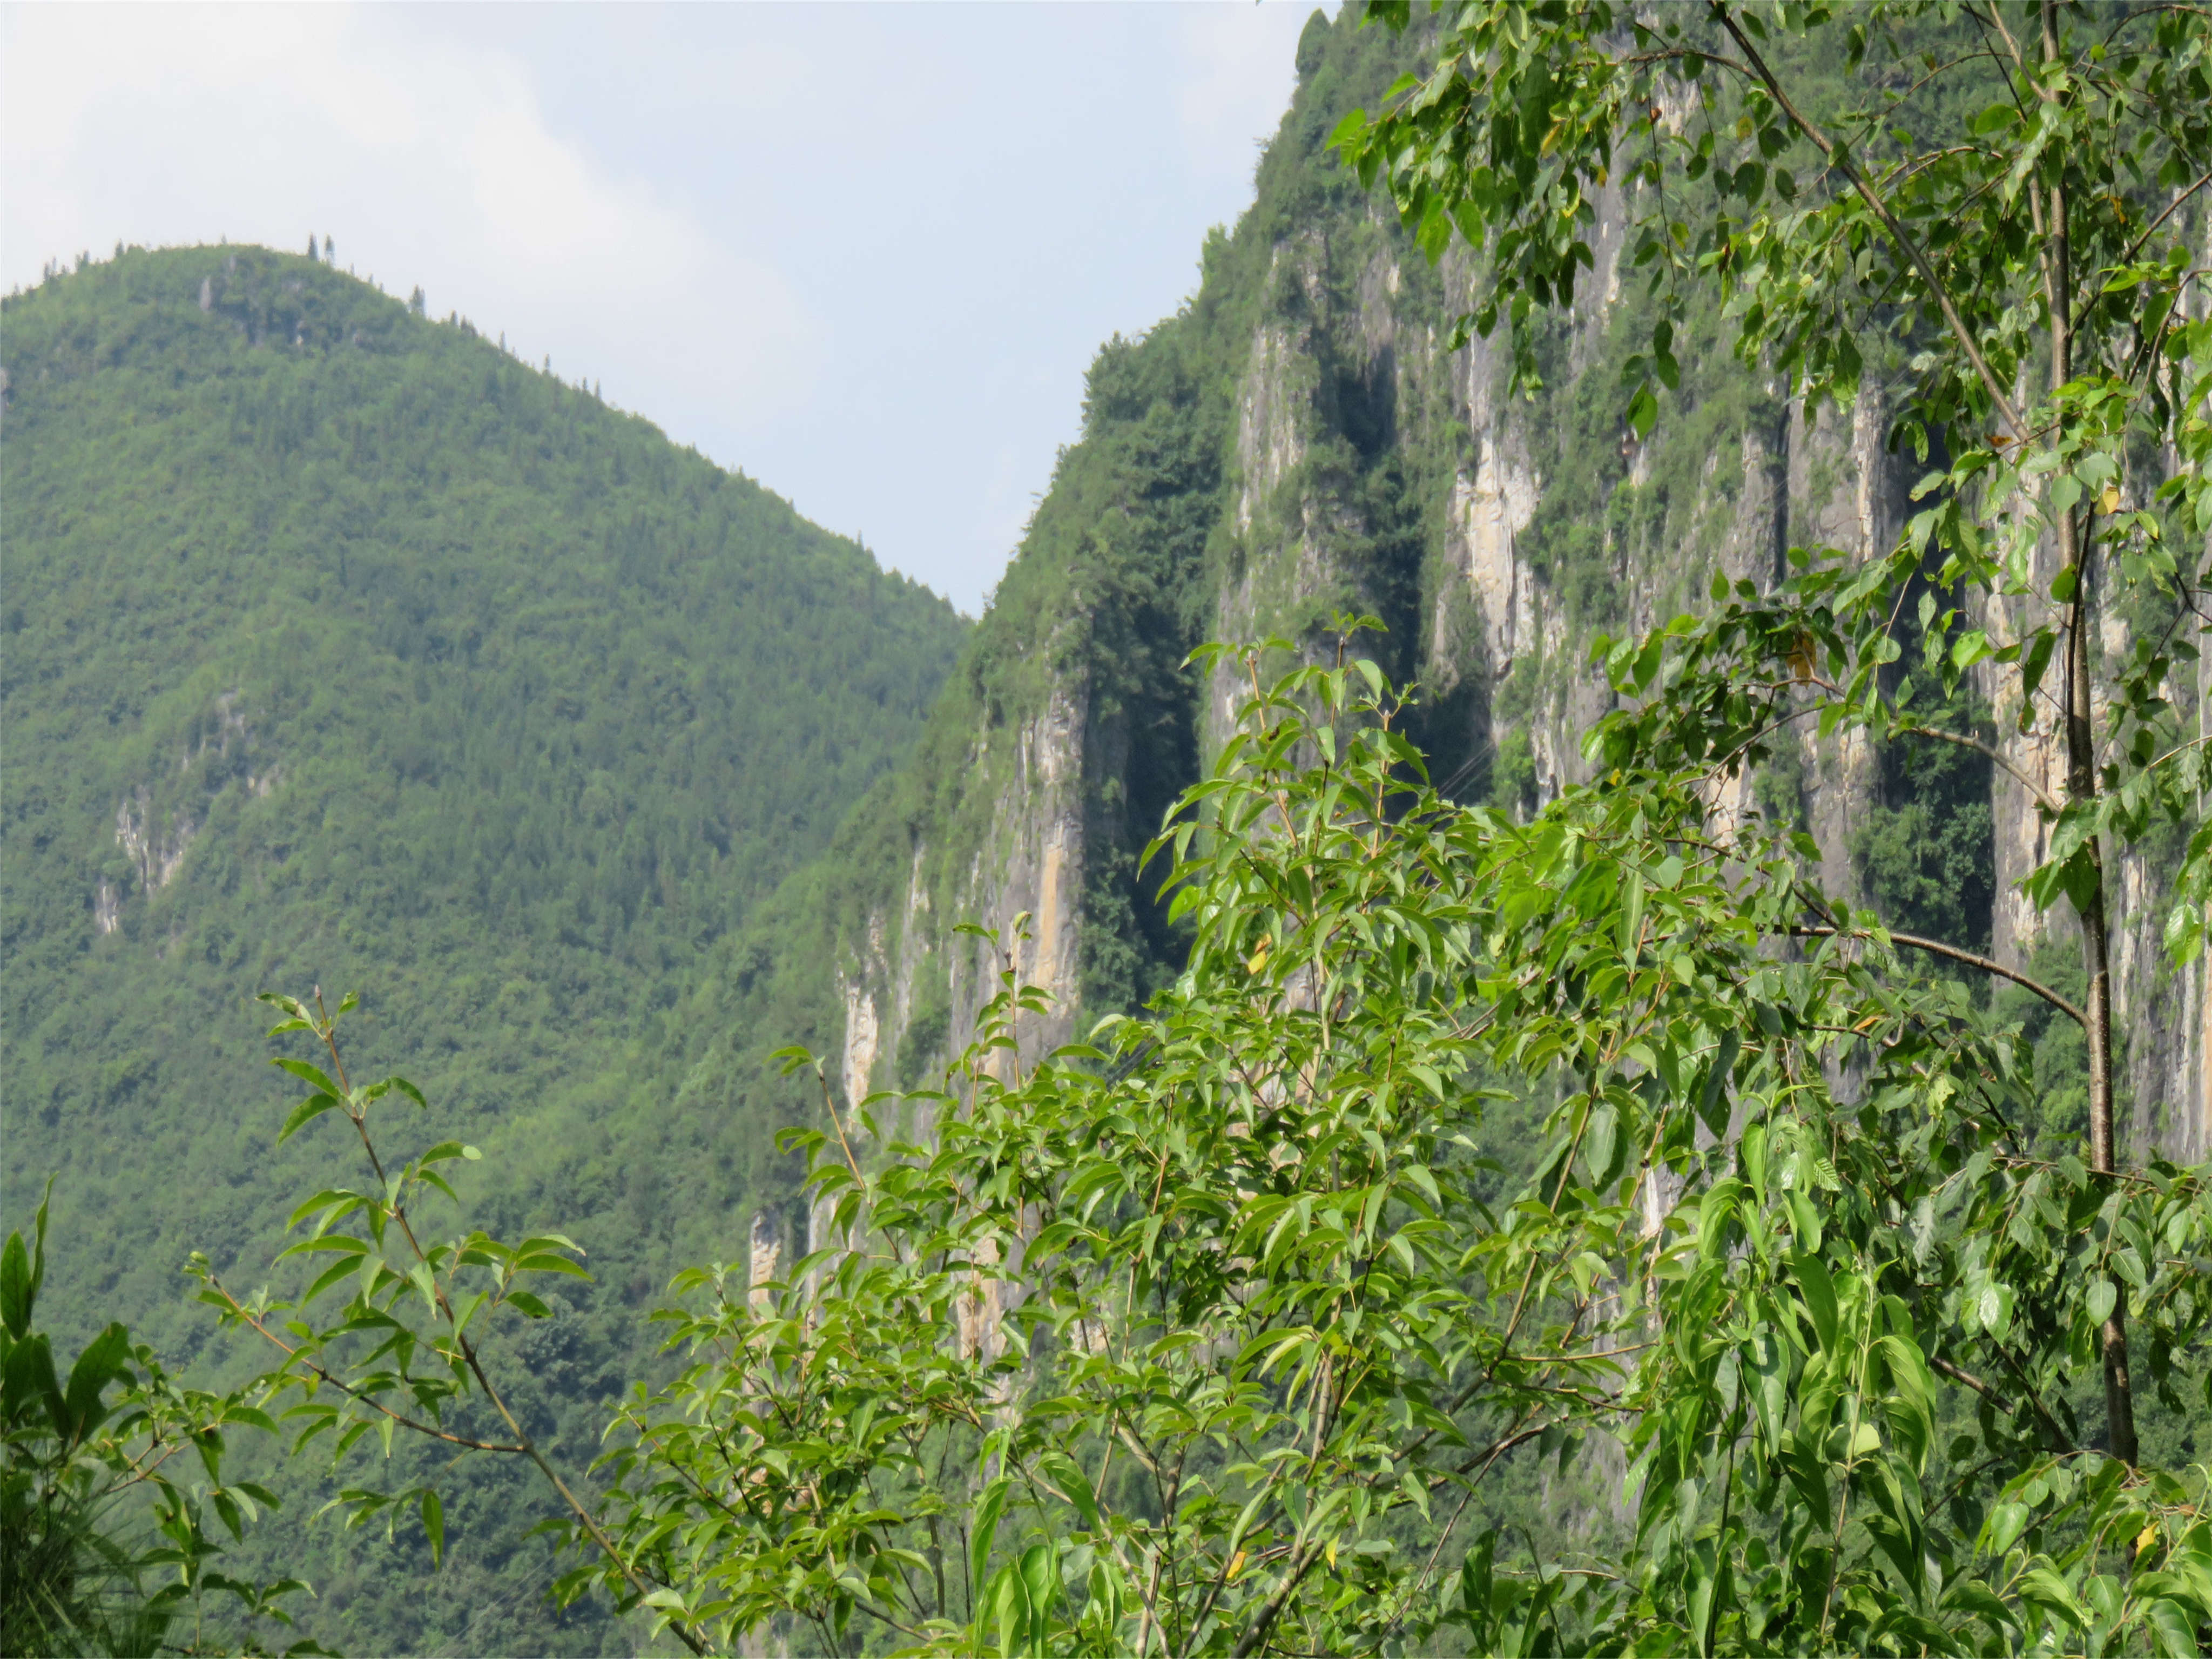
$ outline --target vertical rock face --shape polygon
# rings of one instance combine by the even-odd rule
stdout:
[[[2123,1068],[2128,1139],[2138,1149],[2155,1146],[2178,1162],[2197,1162],[2212,1155],[2212,1093],[2205,1077],[2205,1040],[2212,1011],[2207,1005],[2203,957],[2177,973],[2165,954],[2160,938],[2165,910],[2157,874],[2147,859],[2131,854],[2114,860],[2111,943],[2116,1027],[2127,1035]]]
[[[167,885],[180,869],[198,829],[191,817],[180,816],[165,828],[156,826],[147,790],[141,788],[118,805],[115,823],[115,842],[135,868],[142,890],[153,892]],[[112,918],[102,927],[103,933],[114,931]],[[105,907],[112,915],[113,902],[112,896]]]
[[[1495,436],[1486,432],[1480,435],[1473,479],[1462,473],[1454,478],[1446,524],[1464,553],[1459,561],[1482,622],[1485,664],[1493,674],[1509,668],[1523,648],[1534,652],[1539,643],[1534,623],[1534,580],[1516,556],[1516,537],[1530,527],[1540,496],[1540,481],[1519,458],[1501,456]],[[1444,609],[1438,605],[1437,615],[1440,629]],[[1449,661],[1443,649],[1435,654]]]
[[[1054,1012],[1040,1030],[1021,1033],[1024,1060],[1066,1040],[1078,994],[1077,952],[1085,841],[1079,784],[1085,759],[1083,685],[1071,681],[1054,684],[1042,713],[1018,728],[1014,787],[995,803],[994,835],[975,869],[966,913],[999,934],[996,952],[988,940],[972,940],[964,996],[956,995],[953,1042],[963,1042],[974,1030],[975,1012],[996,989],[999,971],[1009,965],[1020,983],[1039,987],[1051,1000]]]
[[[1201,683],[1176,682],[1172,662],[1199,640],[1279,637],[1318,653],[1338,610],[1380,617],[1393,672],[1428,689],[1421,736],[1449,788],[1532,810],[1585,772],[1579,741],[1612,696],[1589,664],[1590,647],[1705,605],[1713,577],[1771,588],[1793,546],[1825,546],[1863,560],[1894,544],[1921,466],[1887,448],[1888,412],[1872,387],[1850,408],[1804,409],[1733,357],[1711,328],[1686,342],[1682,387],[1642,441],[1617,419],[1621,361],[1634,347],[1638,285],[1617,270],[1631,204],[1608,191],[1592,240],[1597,270],[1554,333],[1540,397],[1509,397],[1500,343],[1443,343],[1482,280],[1462,249],[1432,267],[1340,171],[1321,140],[1347,106],[1376,100],[1398,67],[1380,33],[1319,25],[1293,106],[1260,169],[1257,203],[1232,234],[1210,241],[1198,295],[1142,341],[1109,345],[1094,374],[1083,441],[1069,452],[974,650],[1013,691],[1000,698],[956,691],[966,731],[925,765],[958,772],[914,813],[908,853],[848,946],[848,1094],[884,1084],[930,1007],[946,1011],[924,1046],[957,1050],[1006,967],[1053,996],[1053,1016],[1023,1032],[1023,1064],[1100,1012],[1097,961],[1132,951],[1172,971],[1173,938],[1141,924],[1152,901],[1131,866],[1161,805],[1226,740],[1248,686],[1218,666]],[[2136,1038],[2127,1057],[2138,1141],[2201,1155],[2207,1141],[2202,974],[2161,976],[2154,870],[2117,860],[2118,1001]],[[1833,895],[1868,902],[1865,844],[1899,787],[1863,737],[1819,740],[1808,728],[1763,774],[1726,781],[1721,808],[1795,817],[1820,848],[1820,880]],[[2049,731],[2006,736],[1987,795],[1996,894],[1983,939],[2006,962],[2024,962],[2045,927],[2011,888],[2039,856],[2045,828],[2028,783],[2054,796],[2063,778]],[[1204,429],[1189,443],[1214,459],[1176,471],[1163,464],[1166,411]],[[1109,641],[1152,643],[1157,702],[1137,717],[1133,672]],[[950,931],[962,919],[1001,931],[1000,951]],[[1996,708],[1995,730],[2011,734],[2014,712]]]
[[[941,1057],[966,1047],[1006,972],[1050,998],[1051,1012],[1045,1018],[1024,1017],[1018,1030],[1019,1063],[1026,1066],[1069,1040],[1080,1002],[1079,964],[1085,869],[1085,763],[1097,742],[1085,729],[1086,696],[1079,677],[1053,682],[1039,710],[1026,720],[975,733],[963,758],[975,787],[959,792],[975,847],[957,866],[930,856],[931,840],[916,834],[899,882],[872,905],[836,971],[843,1017],[840,1081],[849,1105],[899,1079],[902,1049],[912,1061]],[[917,1053],[908,1044],[933,1014],[943,1024]],[[992,938],[955,932],[962,922],[985,930]]]
[[[847,1100],[857,1103],[867,1096],[879,1049],[880,1029],[874,992],[865,977],[847,978],[840,975],[844,1007],[844,1033],[842,1077]],[[880,968],[879,951],[874,964]]]
[[[755,1214],[750,1229],[748,1265],[748,1306],[757,1315],[765,1313],[771,1307],[774,1295],[769,1286],[777,1278],[781,1265],[782,1248],[781,1237],[774,1218],[765,1212]]]

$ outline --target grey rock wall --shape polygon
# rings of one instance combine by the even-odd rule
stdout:
[[[1319,638],[1316,624],[1334,607],[1389,611],[1408,591],[1420,596],[1403,664],[1463,726],[1442,736],[1490,756],[1525,738],[1540,801],[1586,775],[1580,739],[1612,700],[1588,659],[1595,635],[1638,632],[1702,603],[1712,573],[1771,586],[1793,544],[1825,544],[1861,559],[1891,547],[1908,516],[1917,465],[1886,449],[1888,411],[1873,383],[1851,408],[1807,411],[1738,365],[1703,364],[1707,403],[1726,419],[1675,406],[1643,443],[1620,432],[1617,474],[1602,499],[1605,616],[1566,591],[1531,541],[1585,480],[1545,473],[1575,380],[1539,403],[1507,398],[1500,346],[1479,340],[1450,353],[1441,343],[1475,287],[1463,250],[1430,272],[1391,224],[1364,206],[1303,224],[1277,242],[1236,380],[1212,618],[1216,638]],[[1023,1049],[1037,1053],[1074,1029],[1089,822],[1085,804],[1127,775],[1143,739],[1108,722],[1093,725],[1078,672],[1018,732],[1012,768],[977,768],[993,779],[985,850],[957,879],[926,881],[919,854],[910,894],[882,920],[887,945],[849,971],[852,1029],[878,1035],[849,1046],[848,1089],[861,1091],[896,1049],[925,955],[897,939],[926,911],[940,931],[955,914],[1004,929],[1025,911],[1031,933],[1014,965],[1054,996],[1057,1012]],[[2115,859],[2117,1004],[2131,1037],[2126,1066],[2136,1149],[2202,1158],[2212,1139],[2203,973],[2172,974],[2157,944],[2160,881],[2152,864],[2131,855]],[[2057,921],[2035,915],[2013,885],[2039,857],[2045,831],[2034,793],[2059,793],[2061,759],[2047,719],[2018,734],[2011,709],[1996,708],[2002,757],[1991,794],[1998,891],[1992,930],[1999,958],[2022,965]],[[1798,736],[1800,808],[1821,854],[1819,878],[1830,893],[1864,902],[1851,849],[1883,787],[1875,755],[1861,736],[1820,739],[1805,720]],[[1626,226],[1616,195],[1595,229],[1600,265],[1563,332],[1572,376],[1617,375],[1607,334],[1624,298],[1616,265]],[[955,1048],[996,985],[985,948],[966,940],[928,959],[949,977]],[[1377,561],[1375,480],[1394,477],[1424,527],[1419,550]],[[1219,668],[1204,687],[1198,716],[1200,758],[1219,751],[1249,688]],[[1721,806],[1751,810],[1752,781],[1727,785]],[[2000,635],[2020,618],[1984,618]]]

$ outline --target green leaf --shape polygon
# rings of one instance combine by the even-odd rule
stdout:
[[[2002,1557],[2014,1547],[2033,1518],[2032,1510],[2025,1504],[2015,1502],[2002,1502],[1993,1508],[1984,1526],[1984,1545],[1992,1556]]]
[[[511,1271],[514,1273],[552,1273],[566,1274],[589,1280],[592,1276],[584,1267],[566,1257],[550,1253],[538,1253],[518,1260],[512,1264]]]
[[[10,1342],[0,1366],[0,1377],[4,1377],[5,1419],[11,1428],[34,1407],[44,1406],[57,1435],[66,1435],[66,1407],[52,1363],[49,1340],[44,1333],[35,1333],[23,1340]]]
[[[298,1242],[280,1251],[276,1259],[280,1261],[299,1255],[336,1253],[357,1256],[368,1252],[370,1246],[367,1241],[348,1234],[319,1234]]]
[[[1995,1628],[2001,1630],[2017,1627],[2019,1620],[2016,1612],[1980,1582],[1972,1578],[1963,1578],[1953,1584],[1945,1593],[1942,1604],[1948,1608],[1961,1610],[1986,1620]]]
[[[1797,1249],[1791,1251],[1790,1261],[1823,1352],[1833,1352],[1836,1344],[1838,1323],[1838,1303],[1832,1279],[1823,1261],[1808,1249]]]
[[[444,1523],[441,1503],[435,1491],[425,1486],[420,1493],[420,1512],[422,1522],[432,1550],[434,1567],[441,1564],[444,1537]]]
[[[2007,1334],[2017,1295],[2010,1285],[1994,1280],[1984,1287],[1978,1299],[1976,1313],[1981,1325],[1992,1336],[2002,1341]]]
[[[2018,1592],[2022,1598],[2050,1611],[2077,1630],[2087,1627],[2089,1620],[2077,1597],[2064,1579],[2046,1565],[2030,1568],[2019,1580]]]
[[[1786,1197],[1797,1245],[1808,1253],[1816,1253],[1820,1249],[1823,1240],[1822,1223],[1808,1194],[1801,1188],[1793,1188]]]
[[[775,1051],[769,1057],[771,1061],[779,1066],[781,1074],[787,1077],[802,1067],[819,1066],[819,1062],[811,1052],[801,1045],[790,1045]]]
[[[2033,702],[2052,656],[2057,641],[2057,632],[2049,627],[2037,629],[2028,643],[2020,672],[2022,703],[2021,719],[2031,725],[2034,718]],[[2027,725],[2023,725],[2021,730],[2027,730]]]
[[[1951,655],[1954,665],[1962,671],[1993,654],[1996,649],[1984,631],[1972,629],[1954,642]]]
[[[997,1629],[994,1650],[1000,1659],[1013,1659],[1024,1644],[1029,1621],[1027,1588],[1014,1564],[1008,1564],[987,1584],[981,1601]]]
[[[295,1230],[307,1218],[319,1211],[338,1207],[342,1215],[368,1201],[359,1194],[347,1189],[325,1188],[294,1207],[286,1222],[286,1231]],[[325,1217],[317,1231],[323,1231],[334,1223],[336,1217]]]
[[[1656,400],[1648,384],[1639,387],[1632,398],[1626,412],[1626,418],[1639,441],[1648,438],[1656,424],[1658,413]]]
[[[1686,1565],[1689,1581],[1688,1620],[1697,1653],[1704,1659],[1711,1653],[1713,1629],[1724,1570],[1716,1559],[1711,1541],[1701,1540],[1688,1553]]]
[[[128,1334],[122,1323],[111,1323],[79,1356],[72,1369],[64,1390],[64,1401],[73,1434],[82,1438],[106,1416],[99,1397],[108,1384],[126,1374],[131,1346]]]
[[[11,1337],[20,1341],[27,1334],[34,1299],[31,1288],[29,1256],[21,1232],[11,1232],[3,1249],[0,1249],[0,1322]]]
[[[313,1283],[300,1299],[300,1307],[304,1310],[334,1285],[352,1276],[357,1270],[357,1261],[355,1256],[349,1255],[328,1267]]]
[[[2160,1659],[2200,1659],[2202,1650],[2196,1633],[2200,1621],[2209,1613],[2178,1598],[2160,1595],[2146,1599],[2143,1617],[2154,1635]]]
[[[2117,1303],[2117,1288],[2110,1277],[2100,1274],[2093,1279],[2085,1296],[2085,1305],[2091,1322],[2101,1326],[2111,1314]]]
[[[1724,1134],[1730,1114],[1726,1101],[1726,1091],[1741,1043],[1735,1030],[1729,1029],[1721,1037],[1698,1105],[1698,1116],[1714,1135]]]
[[[1105,1526],[1090,1481],[1073,1456],[1054,1447],[1039,1457],[1039,1464],[1048,1476],[1077,1509],[1087,1529],[1103,1533]]]
[[[1617,1109],[1610,1101],[1601,1099],[1593,1104],[1586,1128],[1585,1152],[1593,1186],[1601,1190],[1615,1178],[1626,1151],[1618,1134],[1619,1119]]]
[[[1028,1648],[1034,1659],[1045,1659],[1045,1638],[1054,1602],[1057,1600],[1060,1585],[1055,1553],[1049,1544],[1037,1544],[1025,1549],[1020,1559],[1019,1572],[1026,1593]]]
[[[1008,1476],[1001,1475],[987,1484],[977,1504],[970,1535],[970,1581],[979,1584],[984,1582],[985,1571],[999,1521],[1006,1502],[1010,1484]]]
[[[343,1091],[320,1069],[308,1062],[279,1055],[270,1060],[270,1064],[306,1081],[319,1092],[335,1097],[342,1096]]]
[[[325,1093],[311,1097],[301,1102],[287,1117],[277,1137],[277,1144],[281,1146],[300,1129],[325,1113],[339,1106],[341,1103],[335,1094]]]
[[[1492,1628],[1493,1570],[1492,1565],[1496,1533],[1487,1530],[1463,1560],[1461,1576],[1462,1606],[1474,1645],[1479,1649],[1487,1647]]]

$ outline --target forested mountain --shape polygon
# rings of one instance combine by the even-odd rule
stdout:
[[[325,264],[253,248],[121,252],[8,301],[0,316],[4,726],[0,1071],[8,1222],[18,1225],[52,1173],[57,1257],[45,1304],[72,1338],[118,1316],[182,1359],[210,1334],[182,1299],[186,1249],[260,1276],[294,1188],[316,1186],[314,1154],[271,1146],[276,1103],[257,991],[361,992],[366,1064],[407,1070],[451,1132],[514,1153],[509,1202],[589,1231],[608,1330],[592,1340],[624,1363],[642,1341],[629,1316],[665,1281],[672,1249],[704,1256],[731,1247],[725,1220],[756,1187],[775,1120],[672,1110],[653,1063],[699,963],[822,843],[869,784],[909,751],[964,631],[949,605],[803,520],[781,499],[507,354],[460,319],[434,320]],[[399,1635],[356,1625],[325,1634],[374,1651]],[[555,1401],[598,1404],[598,1375],[556,1383]]]

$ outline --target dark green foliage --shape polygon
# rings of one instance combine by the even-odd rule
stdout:
[[[33,1245],[27,1249],[21,1232],[10,1233],[0,1258],[0,1651],[27,1656],[66,1652],[82,1644],[115,1653],[150,1653],[159,1643],[164,1620],[147,1609],[135,1562],[125,1546],[108,1535],[112,1494],[76,1453],[81,1415],[95,1426],[123,1347],[119,1327],[100,1334],[72,1366],[57,1365],[49,1336],[33,1324],[46,1271],[46,1206],[42,1201],[35,1218]]]
[[[1499,746],[1491,771],[1491,797],[1492,804],[1525,818],[1540,805],[1531,744],[1525,732],[1514,732]]]
[[[1907,732],[1881,747],[1881,801],[1855,836],[1851,854],[1870,897],[1892,926],[1980,952],[1990,949],[1994,870],[1993,823],[1990,806],[1991,763],[1985,756],[1956,744]],[[1918,710],[1918,718],[1937,729],[1993,737],[1986,714],[1962,685],[1946,699],[1938,688],[1931,707]]]
[[[306,1589],[295,1579],[258,1584],[226,1571],[226,1547],[206,1524],[212,1515],[234,1540],[277,1498],[251,1480],[225,1480],[226,1430],[274,1428],[252,1399],[179,1388],[146,1345],[133,1343],[123,1325],[111,1322],[65,1364],[37,1315],[47,1271],[48,1203],[43,1195],[32,1218],[32,1243],[12,1231],[0,1254],[0,1653],[27,1659],[88,1654],[136,1659],[161,1652],[203,1652],[207,1595],[223,1592],[250,1629],[259,1620],[293,1623],[282,1601]],[[319,1652],[312,1643],[293,1643],[287,1652]]]
[[[680,1277],[682,1376],[630,1400],[609,1437],[611,1565],[588,1556],[570,1587],[645,1572],[667,1584],[655,1607],[696,1643],[786,1642],[801,1652],[1241,1656],[1260,1653],[2058,1654],[2100,1620],[2114,1652],[2192,1652],[2212,1598],[2200,1472],[2109,1460],[2075,1403],[2102,1317],[2100,1262],[2129,1254],[2138,1332],[2169,1360],[2159,1392],[2161,1444],[2205,1393],[2207,1173],[2156,1162],[2126,1191],[2105,1191],[2073,1158],[2040,1158],[2010,1127],[2034,1108],[2026,1046],[1954,985],[1919,982],[1876,934],[1778,952],[1802,914],[1799,836],[1715,825],[1705,776],[1677,764],[1639,770],[1642,715],[1628,708],[1600,727],[1606,781],[1568,788],[1527,823],[1430,792],[1376,664],[1296,672],[1250,702],[1184,819],[1161,840],[1194,935],[1187,970],[1148,1012],[1010,1079],[1001,1057],[1048,1001],[1008,971],[930,1111],[934,1144],[856,1159],[844,1127],[793,1133],[842,1243],[761,1285],[712,1267]]]
[[[2079,1146],[2088,1124],[2087,1049],[2081,1027],[2040,998],[2018,987],[2004,986],[1995,992],[1994,1003],[1999,1012],[2021,1023],[2026,1037],[2033,1046],[2036,1074],[2040,1084],[2033,1124],[2023,1126],[2052,1157]],[[2063,937],[2044,940],[2030,957],[2030,975],[2080,1006],[2087,992],[2077,945]]]

